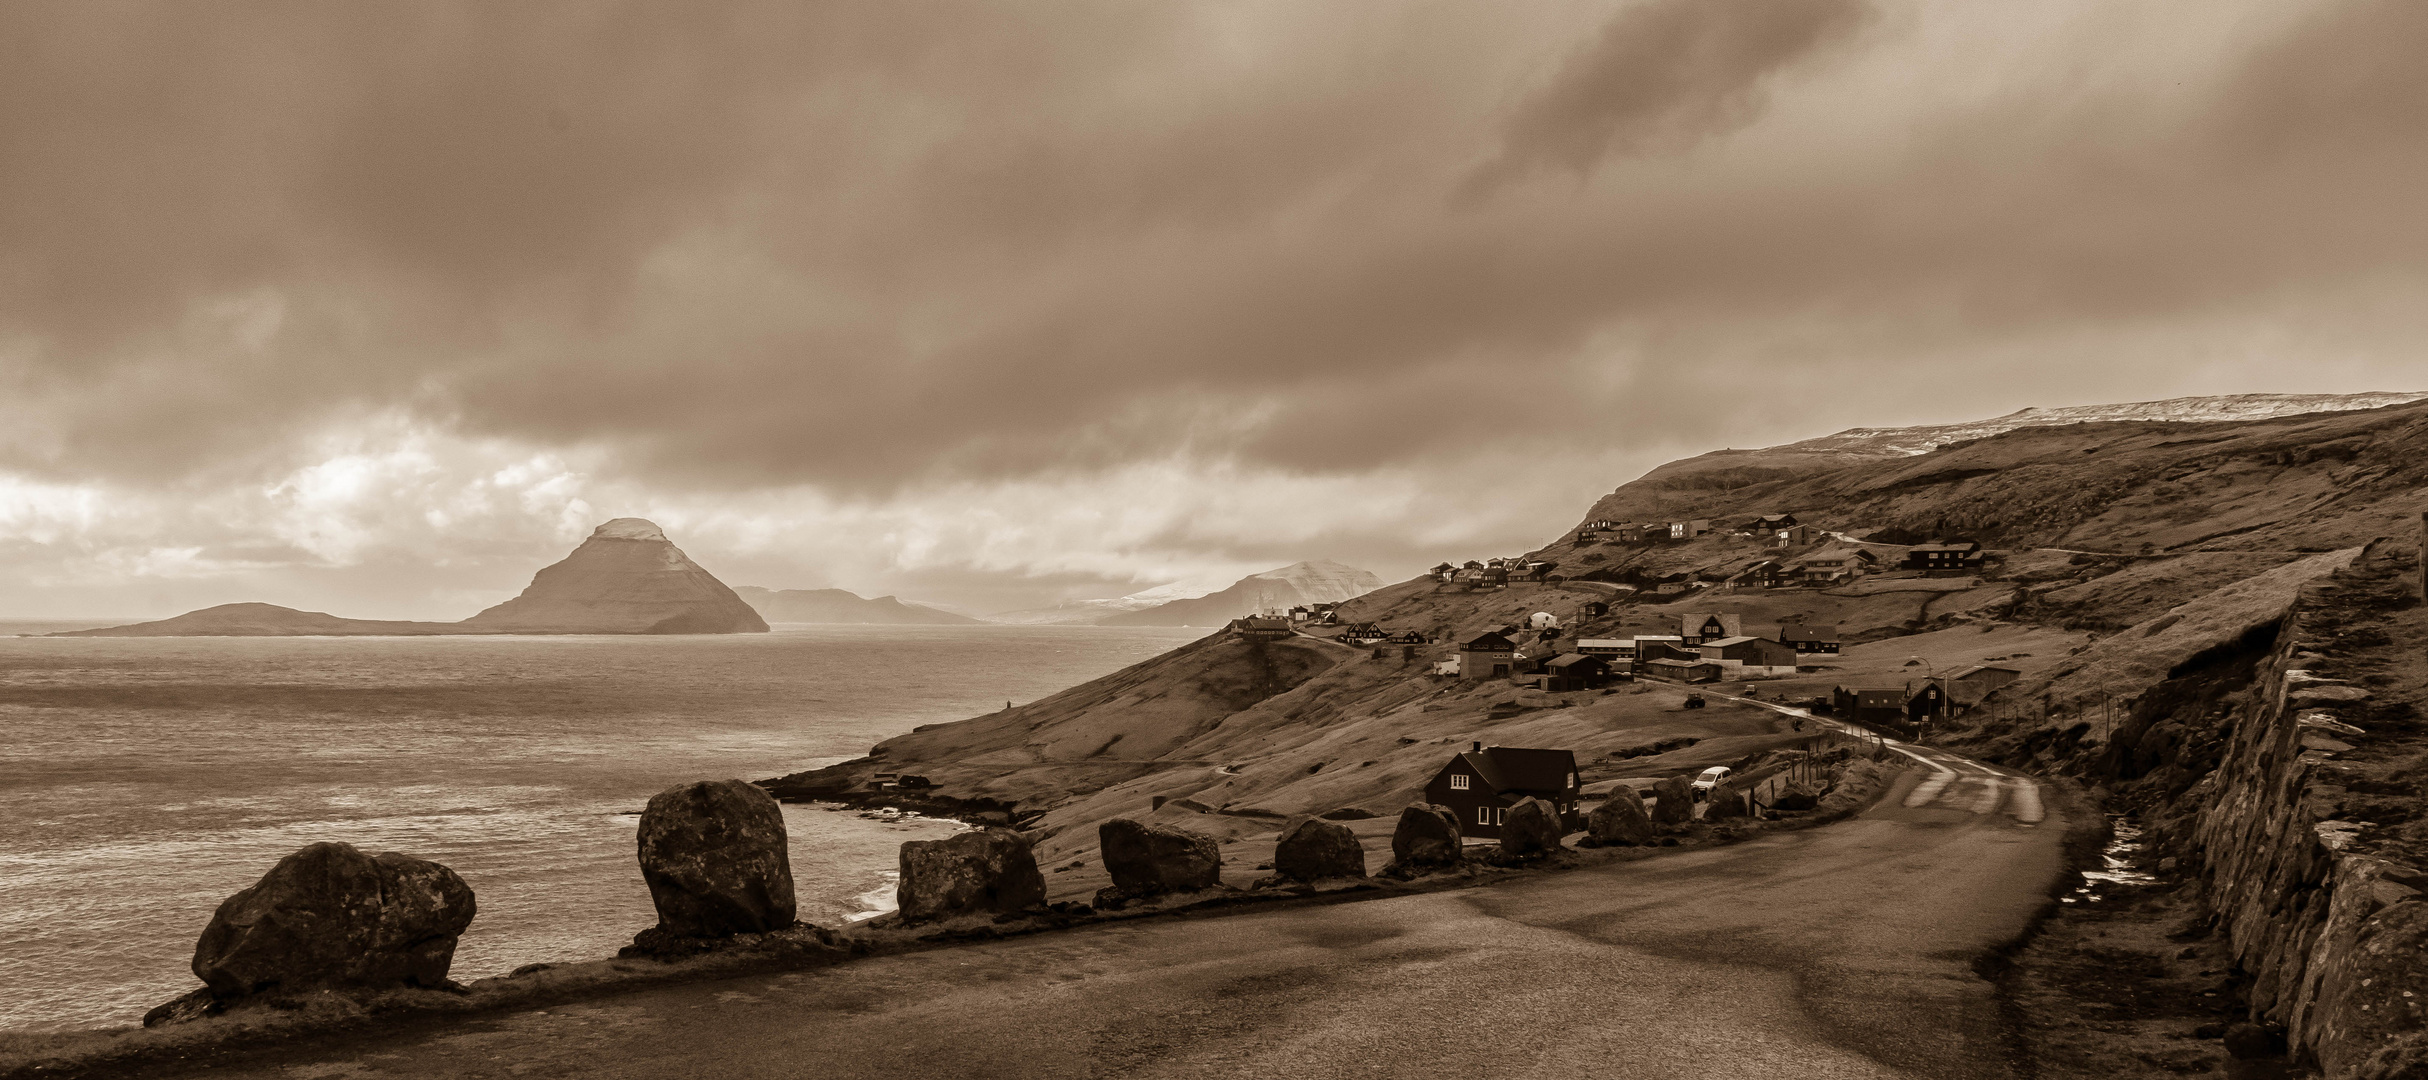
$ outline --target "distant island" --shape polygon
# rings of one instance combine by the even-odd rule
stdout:
[[[774,590],[753,586],[741,586],[733,591],[769,622],[848,624],[895,624],[978,625],[981,620],[912,602],[906,603],[891,595],[866,599],[843,589]]]
[[[50,635],[88,637],[649,634],[765,633],[769,627],[757,610],[673,545],[657,525],[641,518],[618,518],[601,525],[565,559],[540,570],[522,594],[457,623],[349,619],[262,603],[236,603],[202,609],[165,620]]]

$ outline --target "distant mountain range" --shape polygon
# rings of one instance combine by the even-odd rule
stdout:
[[[655,524],[640,518],[618,518],[603,524],[564,560],[541,569],[521,595],[455,623],[358,620],[261,603],[223,604],[155,622],[65,633],[53,636],[331,636],[536,634],[693,634],[767,632],[766,621],[733,591],[687,557]]]
[[[867,599],[842,589],[774,590],[753,586],[737,587],[734,592],[769,622],[848,624],[978,624],[980,620],[912,602],[908,604],[890,595]]]
[[[1381,579],[1368,571],[1327,560],[1312,560],[1248,576],[1223,587],[1216,582],[1175,582],[1118,598],[1066,602],[1052,607],[1004,612],[986,617],[990,621],[1007,623],[1124,626],[1220,626],[1235,618],[1272,608],[1284,609],[1301,604],[1339,602],[1383,586]]]

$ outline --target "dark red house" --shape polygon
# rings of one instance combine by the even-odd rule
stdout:
[[[1533,797],[1550,804],[1565,822],[1573,822],[1581,782],[1573,752],[1565,750],[1484,746],[1476,741],[1469,750],[1454,757],[1425,787],[1425,801],[1450,808],[1458,816],[1463,836],[1497,840],[1506,810],[1524,798]]]

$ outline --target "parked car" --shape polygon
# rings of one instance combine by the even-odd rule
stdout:
[[[1700,693],[1689,693],[1681,707],[1688,709],[1700,709],[1706,707],[1706,701]]]
[[[1713,766],[1700,773],[1690,785],[1691,797],[1698,802],[1705,801],[1712,790],[1729,776],[1731,769],[1726,766]]]

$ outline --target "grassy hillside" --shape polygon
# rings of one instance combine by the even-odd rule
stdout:
[[[2120,696],[2248,630],[2302,583],[2334,570],[2373,536],[2416,532],[2428,489],[2428,402],[2372,410],[2230,422],[2114,422],[2021,428],[1911,456],[1847,447],[1723,452],[1665,466],[1601,499],[1584,519],[1712,518],[1722,527],[1703,539],[1659,544],[1578,543],[1572,532],[1537,551],[1564,579],[1482,591],[1425,577],[1388,586],[1341,605],[1343,620],[1427,633],[1431,646],[1363,649],[1304,635],[1262,643],[1219,634],[1032,705],[890,739],[867,758],[774,783],[779,793],[801,798],[852,790],[880,770],[924,775],[944,797],[1009,805],[1038,841],[1056,895],[1076,895],[1103,882],[1092,864],[1095,824],[1115,815],[1177,820],[1225,838],[1236,858],[1256,862],[1289,815],[1341,812],[1372,834],[1468,741],[1574,749],[1591,784],[1645,783],[1803,739],[1780,714],[1739,705],[1683,710],[1684,689],[1653,684],[1561,696],[1430,676],[1430,665],[1468,638],[1549,611],[1573,637],[1674,631],[1685,612],[1737,612],[1750,633],[1769,635],[1783,621],[1837,627],[1849,646],[1841,656],[1758,688],[1770,698],[1821,695],[1839,681],[1898,681],[1993,659],[2027,673],[2001,700],[2035,699],[2076,717],[2089,699]],[[1781,551],[1724,527],[1779,510],[1853,537],[1964,537],[1993,551],[1981,573],[1957,578],[1887,572],[1831,589],[1703,589],[1658,599],[1620,583],[1698,575],[1710,580]],[[1976,743],[2020,747],[2025,734],[1983,730],[1987,712],[1967,729]],[[1870,547],[1893,565],[1904,549],[1879,542]],[[1529,649],[1560,647],[1520,635]]]

